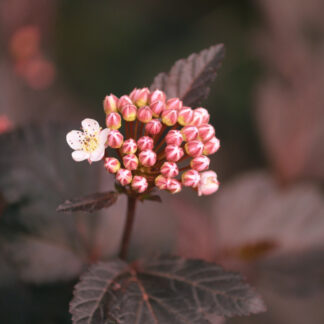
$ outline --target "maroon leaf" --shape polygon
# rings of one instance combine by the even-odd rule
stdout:
[[[129,265],[120,260],[97,264],[90,269],[81,279],[80,283],[76,287],[70,309],[74,324],[133,323],[149,324],[153,323],[158,324],[166,323],[181,324],[185,323],[198,324],[220,323],[220,316],[244,315],[261,312],[265,310],[263,302],[255,293],[248,284],[244,282],[239,274],[225,271],[220,266],[200,260],[187,259],[171,256],[165,256]]]
[[[67,200],[62,204],[58,206],[57,211],[60,212],[73,212],[82,211],[86,212],[91,213],[104,208],[108,208],[116,202],[118,197],[118,193],[114,192],[106,192],[102,193],[97,193],[69,200]]]
[[[164,91],[169,98],[174,97],[178,97],[183,100],[184,104],[190,106],[197,106],[208,96],[211,84],[216,77],[219,68],[224,57],[224,44],[219,44],[213,46],[198,53],[191,54],[188,58],[179,60],[176,62],[168,73],[161,73],[156,76],[151,86],[151,90],[159,89]]]

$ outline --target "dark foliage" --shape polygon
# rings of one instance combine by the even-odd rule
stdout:
[[[62,204],[58,206],[57,211],[60,212],[72,212],[81,211],[91,213],[97,211],[101,209],[110,207],[112,205],[117,201],[118,195],[116,192],[107,192],[103,193],[97,193],[69,200],[67,200]]]
[[[187,58],[178,60],[172,67],[168,73],[161,73],[156,76],[151,86],[151,90],[158,89],[165,91],[168,97],[178,97],[183,100],[184,104],[190,106],[194,107],[200,104],[208,96],[211,84],[216,77],[219,68],[224,57],[224,44],[218,44],[202,51],[200,53],[191,55]]]
[[[129,265],[119,259],[106,263],[102,263],[94,266],[82,277],[81,281],[76,287],[70,310],[73,315],[73,323],[78,324],[86,323],[90,324],[117,323],[123,324],[138,323],[144,324],[155,323],[171,323],[175,324],[190,323],[194,324],[213,323],[211,319],[220,316],[246,315],[252,313],[256,313],[266,310],[262,301],[248,285],[244,282],[239,274],[225,271],[220,266],[200,260],[186,259],[173,256],[163,256]]]

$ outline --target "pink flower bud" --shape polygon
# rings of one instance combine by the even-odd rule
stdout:
[[[168,110],[170,109],[175,110],[179,110],[181,109],[183,104],[182,105],[182,101],[178,98],[172,98],[168,100],[167,99],[166,108]]]
[[[148,136],[143,136],[139,138],[137,142],[137,147],[138,145],[139,150],[143,151],[146,150],[152,150],[154,145],[154,142],[152,138]]]
[[[146,106],[139,108],[137,112],[137,116],[138,120],[142,122],[143,123],[147,123],[152,120],[152,113],[151,109],[147,106]]]
[[[117,110],[118,99],[115,95],[111,94],[108,96],[106,96],[103,102],[104,110],[106,114],[108,114],[112,112],[116,112]]]
[[[118,101],[117,107],[120,112],[121,112],[123,107],[127,105],[133,105],[133,103],[129,96],[125,95],[123,95]]]
[[[180,146],[183,141],[183,138],[181,132],[178,130],[170,130],[167,134],[165,138],[165,140],[168,145],[172,144],[173,145]]]
[[[208,141],[204,143],[204,145],[203,154],[208,155],[215,154],[213,153],[217,152],[220,147],[220,141],[215,136]]]
[[[118,159],[111,157],[107,157],[109,158],[105,158],[104,162],[104,166],[109,173],[116,173],[120,168],[120,161],[119,163]]]
[[[192,169],[183,173],[181,178],[182,182],[183,185],[187,187],[192,187],[194,188],[198,186],[200,182],[200,175],[196,170],[192,170]]]
[[[123,163],[126,169],[131,170],[136,170],[138,166],[138,159],[136,155],[134,154],[128,154],[123,157]]]
[[[166,159],[171,162],[176,162],[180,160],[183,157],[184,153],[183,149],[181,147],[174,145],[167,145],[165,148]]]
[[[163,110],[165,110],[165,103],[161,101],[157,101],[153,102],[150,106],[151,109],[154,117],[159,117]]]
[[[161,167],[160,171],[162,175],[168,178],[172,178],[176,177],[179,173],[179,170],[177,164],[174,162],[164,162],[162,166]]]
[[[126,105],[125,105],[121,108],[121,112],[124,120],[131,122],[132,121],[136,120],[137,114],[137,107],[132,104],[128,104]]]
[[[202,155],[203,151],[204,145],[201,141],[197,140],[192,140],[194,141],[190,141],[185,144],[185,148],[186,152],[189,156],[196,157]]]
[[[133,180],[131,185],[133,190],[139,193],[141,193],[145,192],[148,187],[148,183],[146,178],[141,176],[134,176]]]
[[[202,125],[203,123],[204,118],[204,114],[199,111],[198,111],[195,109],[193,113],[193,118],[191,122],[191,125],[197,126],[198,127]]]
[[[142,151],[139,155],[139,160],[142,165],[146,167],[150,167],[156,164],[157,156],[155,152],[151,150],[148,150],[150,149]]]
[[[120,148],[122,146],[123,142],[123,135],[117,130],[111,130],[108,135],[108,141],[107,139],[108,145],[112,148]]]
[[[172,126],[176,124],[177,122],[178,114],[177,110],[173,109],[169,109],[171,110],[164,110],[162,113],[161,118],[162,116],[162,121],[165,125],[170,126]]]
[[[178,123],[183,126],[189,125],[191,122],[193,118],[193,110],[189,107],[183,107],[183,108],[179,110],[178,115]]]
[[[152,119],[151,121],[146,124],[145,129],[148,134],[154,135],[159,134],[162,128],[162,123],[157,119]]]
[[[181,183],[178,180],[174,179],[170,179],[168,182],[167,186],[167,190],[168,190],[173,194],[175,194],[181,191],[182,187]]]
[[[125,140],[122,146],[121,150],[123,154],[134,154],[137,150],[137,145],[135,140],[131,138],[126,140]]]
[[[130,94],[129,95],[130,98],[135,105],[135,97],[136,97],[139,90],[140,89],[134,88]]]
[[[119,183],[123,186],[125,186],[132,182],[132,174],[130,170],[124,169],[119,169],[119,170],[116,175],[116,178]]]
[[[198,136],[198,128],[194,126],[186,126],[182,128],[181,131],[183,138],[186,141],[191,141],[197,138]]]
[[[218,190],[219,186],[219,182],[218,182],[216,173],[213,171],[208,171],[201,173],[200,177],[201,177],[198,188],[198,194],[199,196],[204,195],[208,195],[212,194]]]
[[[115,130],[120,128],[121,126],[121,119],[120,115],[116,112],[110,112],[106,117],[106,126],[111,129],[115,129]]]
[[[157,101],[160,101],[164,103],[166,99],[166,96],[164,92],[160,90],[154,90],[151,94],[149,99],[149,103],[151,104]]]
[[[136,88],[131,92],[130,97],[130,98],[133,102],[133,103],[139,107],[142,107],[148,104],[149,96],[150,96],[150,92],[148,88],[136,89]]]
[[[199,171],[204,171],[208,169],[210,164],[210,159],[206,156],[202,155],[202,156],[195,157],[195,158],[191,160],[190,164],[191,168],[195,170],[201,172]]]
[[[198,127],[199,137],[203,142],[207,142],[208,141],[215,136],[215,130],[213,126],[209,124],[204,124]]]
[[[170,179],[165,177],[161,175],[160,175],[155,178],[155,183],[156,187],[160,189],[161,190],[166,190],[168,185],[168,183]]]
[[[196,108],[195,111],[200,113],[202,116],[202,122],[205,124],[209,123],[210,117],[210,113],[209,115],[208,110],[202,107],[198,107],[200,108]]]

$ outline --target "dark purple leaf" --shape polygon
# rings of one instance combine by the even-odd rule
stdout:
[[[106,192],[102,193],[97,193],[69,200],[67,200],[62,204],[58,206],[57,211],[60,212],[73,212],[82,211],[90,213],[97,211],[104,208],[108,208],[116,202],[118,197],[118,193],[114,192]]]
[[[179,60],[176,62],[168,73],[161,73],[156,76],[151,86],[151,90],[159,89],[164,91],[169,98],[174,97],[178,97],[183,100],[184,104],[190,106],[197,106],[208,96],[211,84],[216,77],[219,68],[224,57],[224,44],[219,44],[213,46],[198,53],[191,54],[188,58]]]
[[[97,324],[110,323],[129,324],[134,323],[149,324],[153,323],[158,324],[166,323],[181,324],[185,323],[196,324],[202,324],[219,323],[219,316],[247,315],[264,311],[265,307],[262,301],[242,278],[239,274],[228,272],[217,265],[200,260],[188,259],[172,256],[164,256],[128,265],[120,260],[95,265],[82,277],[80,282],[76,287],[70,309],[74,324]]]

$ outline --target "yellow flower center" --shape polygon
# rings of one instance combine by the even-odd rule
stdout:
[[[99,138],[98,133],[92,134],[92,135],[85,133],[85,138],[83,142],[83,150],[89,153],[93,152],[94,151],[98,148],[99,144]]]

